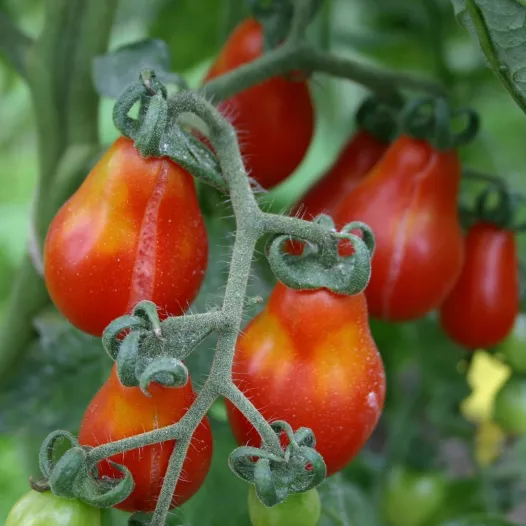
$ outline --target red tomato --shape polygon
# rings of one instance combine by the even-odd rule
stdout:
[[[379,160],[388,148],[388,144],[379,140],[365,130],[360,130],[350,139],[331,168],[299,201],[292,211],[294,215],[299,214],[304,218],[310,220],[322,213],[329,214],[346,195],[355,188]]]
[[[316,437],[316,450],[324,457],[329,475],[341,470],[360,450],[376,426],[382,410],[385,396],[385,376],[382,361],[369,330],[366,301],[363,293],[352,296],[337,295],[323,288],[313,291],[296,291],[278,283],[265,310],[250,323],[239,339],[234,360],[233,375],[235,382],[267,420],[285,420],[295,429],[304,426],[312,429]],[[253,427],[231,403],[227,402],[228,417],[235,436],[240,444],[260,445],[260,437]]]
[[[74,195],[64,204],[51,223],[44,247],[45,279],[51,297],[58,309],[77,327],[98,337],[112,320],[131,311],[137,302],[147,299],[156,303],[164,314],[178,315],[184,311],[195,297],[203,280],[206,267],[208,247],[205,227],[198,203],[193,178],[188,172],[167,158],[143,159],[130,139],[119,138],[100,160]]]
[[[279,77],[274,77],[240,93],[220,104],[219,109],[232,120],[237,130],[246,166],[251,176],[264,188],[269,188],[278,184],[294,172],[304,157],[309,147],[314,132],[314,111],[307,81],[294,81]],[[205,82],[261,57],[263,51],[263,33],[261,25],[255,19],[246,19],[233,31],[207,76]]]
[[[460,276],[454,288],[440,309],[440,318],[443,329],[453,340],[464,346],[472,349],[492,347],[504,339],[512,330],[519,311],[519,283],[517,255],[514,233],[488,223],[480,222],[471,227],[465,239],[466,259]]]
[[[82,422],[79,435],[79,444],[95,446],[128,437],[176,423],[183,417],[195,398],[190,380],[183,388],[169,388],[153,383],[149,388],[152,398],[145,396],[138,387],[124,387],[120,382],[114,365],[109,379],[95,396],[87,409]],[[135,488],[129,497],[115,507],[129,512],[140,511],[154,511],[175,441],[168,441],[113,455],[110,459],[117,463],[125,466],[131,471],[135,484]],[[171,506],[179,506],[188,500],[201,486],[209,470],[212,456],[212,436],[208,419],[205,417],[194,433],[182,470],[182,475],[177,484]],[[104,460],[99,465],[100,476],[119,477],[121,473]]]
[[[462,234],[457,211],[457,199],[461,170],[456,151],[439,152],[426,142],[401,135],[391,146],[365,179],[341,201],[334,211],[334,219],[339,227],[356,219],[367,223],[376,235],[376,248],[372,262],[372,276],[366,292],[369,310],[372,316],[386,320],[399,321],[416,319],[439,307],[452,288],[461,270],[464,254]],[[353,248],[348,245],[342,248],[342,254],[348,254]]]

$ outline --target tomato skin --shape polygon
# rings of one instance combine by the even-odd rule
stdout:
[[[388,144],[379,140],[365,130],[359,130],[347,143],[330,169],[319,181],[315,183],[299,201],[293,210],[293,215],[299,215],[305,219],[311,220],[319,214],[324,213],[331,215],[332,211],[345,196],[355,188],[379,160],[388,148]]]
[[[150,385],[151,398],[144,395],[138,387],[124,387],[120,382],[114,365],[109,379],[97,393],[88,407],[83,418],[79,435],[79,442],[83,445],[95,446],[139,434],[176,423],[182,418],[196,397],[190,381],[182,388],[167,388],[155,383]],[[135,488],[129,497],[114,507],[127,511],[154,511],[175,441],[160,443],[114,455],[110,459],[129,468],[134,478]],[[177,483],[171,507],[178,506],[185,502],[200,488],[210,468],[213,447],[211,429],[206,416],[195,430],[182,471],[183,475]],[[99,463],[99,474],[117,478],[123,475],[105,460]]]
[[[519,283],[515,237],[513,232],[499,228],[489,223],[480,222],[472,226],[468,232],[465,241],[466,257],[462,272],[452,291],[440,309],[441,326],[451,339],[468,348],[472,349],[492,347],[505,338],[512,329],[519,310]]]
[[[241,149],[248,172],[263,188],[270,188],[280,183],[295,171],[303,159],[310,145],[314,130],[314,111],[307,81],[294,81],[281,77],[275,77],[250,88],[219,104],[219,108],[232,122],[238,131]],[[207,81],[255,60],[263,54],[263,28],[255,19],[249,18],[240,23],[231,34],[205,79]]]
[[[494,401],[494,411],[493,416],[494,420],[501,428],[505,432],[512,435],[526,435],[526,377],[519,375],[512,375],[503,386],[497,394]]]
[[[514,326],[511,333],[499,346],[499,352],[503,354],[507,362],[515,373],[526,373],[526,314],[519,314],[516,319]]]
[[[316,450],[324,457],[329,475],[341,470],[360,450],[374,429],[382,411],[385,395],[385,376],[382,361],[369,330],[366,301],[363,293],[352,296],[337,295],[325,289],[310,291],[295,291],[278,282],[264,311],[254,318],[239,338],[234,361],[233,380],[268,421],[285,420],[295,429],[304,426],[312,429],[316,437]],[[237,443],[259,446],[261,441],[259,436],[248,420],[227,400],[227,415]]]
[[[304,493],[294,494],[290,495],[285,501],[271,508],[268,508],[258,500],[256,493],[255,488],[252,484],[249,490],[248,499],[248,503],[250,519],[253,526],[317,526],[321,513],[321,502],[319,494],[316,487]]]
[[[376,247],[372,262],[372,276],[365,292],[370,313],[374,317],[389,321],[406,321],[416,319],[439,307],[452,288],[461,270],[464,256],[463,239],[458,217],[457,204],[461,170],[458,156],[455,151],[439,152],[428,143],[401,135],[389,148],[381,159],[361,183],[341,201],[332,214],[338,227],[357,219],[368,224],[375,233]],[[341,252],[348,255],[353,249],[348,244]]]
[[[32,490],[24,495],[15,503],[6,520],[5,526],[101,526],[100,510],[75,499],[68,499],[56,496],[49,491],[42,493]]]
[[[87,333],[99,336],[112,320],[129,312],[139,300],[149,299],[158,305],[162,315],[182,313],[195,297],[203,280],[207,262],[208,245],[204,223],[198,204],[194,182],[190,174],[167,158],[143,159],[135,148],[131,140],[121,137],[109,149],[90,173],[77,191],[61,208],[50,225],[44,249],[45,280],[53,302],[69,321]]]
[[[432,472],[418,472],[399,466],[389,471],[386,480],[383,498],[383,505],[385,517],[390,526],[424,526],[440,509],[447,497],[447,488],[445,480],[440,473]]]

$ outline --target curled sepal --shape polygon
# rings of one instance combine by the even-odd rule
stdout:
[[[113,320],[105,329],[102,336],[102,343],[104,348],[112,360],[116,360],[122,341],[119,336],[124,332],[143,329],[147,329],[147,325],[144,320],[130,315],[125,315]]]
[[[56,442],[62,439],[65,439],[69,441],[71,445],[75,447],[79,445],[77,438],[68,431],[60,430],[52,431],[44,440],[39,451],[39,466],[44,478],[49,479],[54,468],[54,464],[53,455]]]
[[[314,434],[308,428],[300,428],[295,434],[286,422],[278,421],[271,425],[278,435],[285,432],[290,442],[280,457],[267,451],[264,446],[260,448],[245,446],[237,449],[230,455],[229,465],[233,472],[243,479],[255,485],[256,493],[261,502],[270,508],[286,499],[288,495],[307,491],[320,484],[326,476],[326,466],[322,456],[310,446],[315,444]]]
[[[76,498],[83,501],[92,506],[104,508],[113,506],[126,499],[134,489],[134,482],[130,471],[124,466],[111,462],[112,466],[124,475],[120,478],[114,479],[106,477],[102,479],[96,478],[88,465],[86,449],[78,446],[70,449],[62,456],[53,468],[48,481],[51,490],[55,495],[67,498]]]
[[[152,361],[142,372],[140,376],[139,385],[145,395],[150,396],[148,389],[150,383],[155,382],[168,387],[183,387],[188,382],[188,370],[184,364],[178,359],[170,357],[161,357]]]
[[[287,286],[294,289],[311,289],[326,288],[336,293],[352,295],[363,291],[369,282],[371,271],[371,260],[374,249],[374,234],[368,226],[358,221],[347,225],[339,232],[334,232],[331,240],[323,245],[315,245],[307,243],[301,255],[290,254],[286,249],[291,236],[283,235],[277,235],[270,243],[267,256],[271,267],[276,277]],[[352,254],[345,256],[341,256],[338,251],[339,243],[343,240],[352,245],[353,249]],[[318,216],[317,221],[332,230],[333,223],[328,216]],[[362,239],[351,232],[358,229],[362,232]]]
[[[517,210],[518,202],[510,192],[504,187],[489,185],[478,196],[475,205],[474,215],[477,220],[487,222],[495,225],[500,228],[507,229],[513,229],[513,225]],[[495,198],[494,202],[492,204],[492,198]]]

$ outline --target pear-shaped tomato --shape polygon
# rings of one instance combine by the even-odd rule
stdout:
[[[514,233],[488,223],[480,222],[471,227],[465,239],[466,258],[461,274],[452,291],[440,309],[440,320],[443,329],[454,341],[470,349],[487,348],[494,346],[504,339],[512,330],[519,311],[519,283],[517,254]]]
[[[339,203],[334,212],[335,222],[340,226],[355,220],[366,222],[376,234],[376,248],[372,262],[372,276],[366,291],[369,311],[373,317],[394,321],[400,321],[416,319],[439,307],[452,288],[462,268],[464,253],[463,239],[457,211],[457,199],[461,170],[458,156],[455,151],[438,151],[425,141],[413,139],[408,136],[401,136],[391,146],[365,179]],[[349,245],[342,248],[342,253],[347,253],[353,248]]]
[[[293,173],[303,159],[309,147],[314,132],[314,112],[308,84],[305,80],[292,80],[281,77],[274,77],[241,92],[229,99],[220,103],[219,108],[233,123],[237,131],[242,153],[249,174],[264,188],[272,188]],[[244,21],[233,31],[209,72],[205,80],[207,81],[226,73],[261,56],[263,52],[263,27],[255,20],[251,18]]]
[[[310,291],[296,291],[278,283],[274,290],[264,311],[253,320],[243,332],[238,341],[233,368],[233,380],[268,421],[285,420],[294,428],[310,427],[316,436],[316,450],[324,457],[329,475],[341,470],[358,452],[370,436],[378,421],[383,407],[385,392],[385,376],[382,361],[369,330],[366,300],[363,293],[352,296],[337,295],[325,289]],[[227,402],[228,417],[236,439],[241,444],[260,445],[260,437],[250,423],[231,403]]]
[[[126,387],[121,384],[114,365],[109,379],[94,397],[87,409],[83,418],[79,435],[79,444],[95,446],[122,439],[176,423],[182,418],[195,399],[195,395],[190,380],[182,388],[169,388],[153,383],[147,388],[152,397],[147,397],[139,387]],[[112,456],[110,460],[127,467],[133,476],[135,486],[131,495],[115,507],[128,511],[154,511],[175,441],[169,441],[143,447]],[[200,488],[210,468],[212,453],[212,436],[208,419],[205,417],[197,428],[192,438],[182,469],[182,475],[177,483],[171,505],[178,506],[185,502]],[[99,475],[116,478],[123,475],[106,460],[99,463]]]
[[[388,148],[388,144],[375,137],[363,129],[354,134],[340,153],[336,161],[325,175],[315,184],[306,193],[298,202],[293,210],[293,215],[299,215],[305,219],[311,220],[322,212],[330,215],[339,202],[345,198],[363,179],[379,160]]]
[[[48,290],[56,306],[74,325],[88,333],[99,336],[112,320],[127,313],[141,300],[151,300],[159,306],[161,315],[176,315],[184,311],[195,297],[203,280],[206,267],[208,247],[205,227],[198,203],[193,178],[188,172],[167,158],[143,159],[129,139],[119,138],[100,160],[74,195],[64,204],[51,223],[44,247],[45,279]]]

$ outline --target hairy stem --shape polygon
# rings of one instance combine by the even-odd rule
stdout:
[[[322,72],[337,77],[347,79],[360,84],[373,91],[383,98],[395,101],[399,100],[398,89],[420,90],[437,95],[444,95],[444,88],[435,82],[412,74],[392,71],[359,62],[353,59],[337,56],[330,52],[317,49],[304,42],[286,42],[285,44],[255,60],[212,80],[202,87],[204,95],[215,101],[229,98],[241,91],[245,90],[274,76],[283,75],[292,71],[299,69],[307,73],[316,72]]]
[[[4,12],[0,12],[0,52],[9,62],[22,78],[26,78],[27,74],[27,55],[33,40],[23,33]]]

